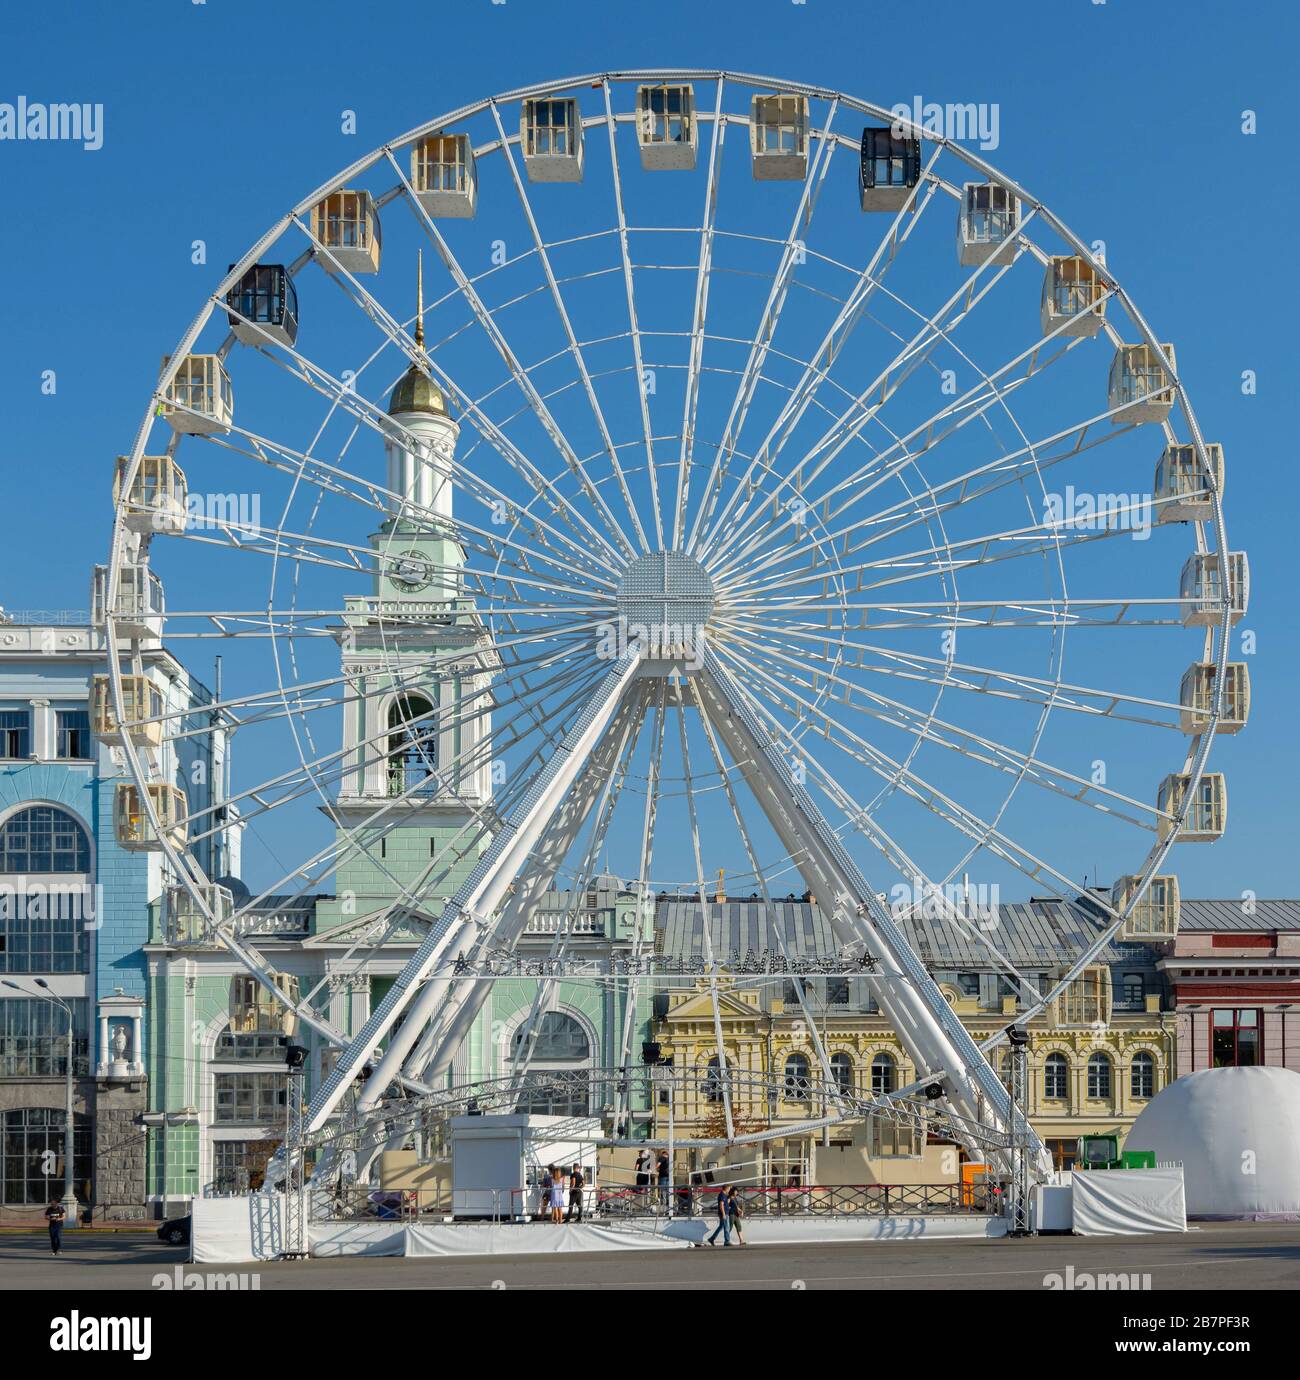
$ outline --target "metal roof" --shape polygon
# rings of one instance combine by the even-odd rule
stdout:
[[[1246,913],[1244,898],[1229,899],[1185,899],[1181,901],[1179,927],[1183,931],[1223,931],[1256,932],[1273,930],[1300,931],[1300,900],[1292,899],[1258,900],[1253,901],[1253,913]]]

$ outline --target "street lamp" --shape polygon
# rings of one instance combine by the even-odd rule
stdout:
[[[27,991],[11,980],[3,979],[3,985],[16,991],[28,998],[35,997],[59,1006],[63,1011],[67,1020],[65,1106],[64,1159],[64,1204],[75,1214],[75,1202],[73,1190],[74,1120],[73,1060],[74,1056],[74,1022],[71,1007],[61,998],[55,994],[44,979],[37,977],[32,981],[43,990],[42,994]]]

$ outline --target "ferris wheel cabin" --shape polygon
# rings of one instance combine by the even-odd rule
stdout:
[[[119,783],[116,789],[114,814],[116,839],[120,847],[133,851],[161,851],[164,838],[178,849],[184,847],[187,833],[186,822],[187,802],[183,791],[172,783],[149,783],[146,787],[147,797],[157,816],[161,833],[156,832],[137,786],[133,783]]]
[[[234,908],[232,892],[227,887],[210,883],[197,888],[202,901],[195,899],[183,885],[167,887],[163,900],[163,917],[164,935],[168,943],[197,943],[205,939],[213,926],[227,923],[233,914]]]
[[[184,532],[187,518],[187,482],[183,471],[170,455],[142,455],[128,490],[125,482],[130,457],[121,456],[117,458],[113,491],[114,504],[120,505],[126,527],[137,533],[158,533],[174,535]]]
[[[1185,672],[1180,686],[1181,728],[1184,733],[1195,735],[1207,730],[1212,715],[1218,678],[1218,665],[1213,662],[1196,662]],[[1246,724],[1250,706],[1250,686],[1248,666],[1243,662],[1228,662],[1225,667],[1221,713],[1216,725],[1216,733],[1236,734]]]
[[[540,183],[554,182],[573,183],[582,181],[584,166],[584,143],[581,117],[576,99],[547,97],[528,100],[523,103],[520,121],[520,140],[526,172],[530,181]]]
[[[314,207],[311,218],[311,230],[321,247],[316,250],[316,258],[328,272],[340,267],[353,275],[377,273],[381,258],[382,234],[378,211],[369,191],[344,189],[330,194]]]
[[[161,412],[176,434],[204,435],[228,434],[233,421],[233,392],[228,374],[220,357],[214,354],[189,354],[181,361],[165,393]]]
[[[1095,267],[1081,256],[1056,256],[1051,259],[1044,277],[1040,310],[1042,331],[1045,336],[1059,330],[1060,335],[1071,337],[1092,337],[1104,327],[1105,297],[1108,288]]]
[[[1016,197],[1006,188],[996,183],[965,183],[963,190],[962,206],[958,226],[958,245],[959,261],[962,266],[976,266],[991,261],[1004,264],[1013,257],[1018,220],[1018,205]]]
[[[291,347],[296,342],[298,327],[298,306],[296,289],[285,266],[278,264],[254,264],[226,294],[227,317],[233,333],[240,343],[253,346],[264,345],[272,342]]]
[[[1169,415],[1175,400],[1174,381],[1161,364],[1155,350],[1147,344],[1118,345],[1111,365],[1108,389],[1109,407],[1113,412],[1112,422],[1144,423],[1162,421]],[[1162,343],[1161,347],[1171,367],[1177,370],[1173,345]]]
[[[1222,837],[1226,823],[1227,797],[1225,776],[1221,773],[1204,773],[1196,785],[1186,819],[1176,836],[1176,842],[1213,842]],[[1187,799],[1192,776],[1185,774],[1170,774],[1160,785],[1157,804],[1162,816],[1158,824],[1158,834],[1163,841],[1174,828],[1173,817],[1178,815]]]
[[[92,623],[99,628],[105,628],[106,615],[111,612],[117,634],[130,637],[159,638],[166,609],[161,579],[144,562],[128,561],[119,565],[117,590],[110,609],[107,599],[109,568],[102,565],[95,567],[92,579],[91,604]]]
[[[860,201],[862,210],[896,212],[905,206],[920,177],[920,145],[918,137],[896,135],[890,127],[866,127],[862,135],[860,173]]]
[[[643,170],[691,170],[696,166],[698,141],[693,88],[688,85],[641,85],[637,92],[637,136]]]
[[[1177,936],[1180,916],[1180,899],[1178,879],[1172,874],[1152,876],[1148,889],[1135,904],[1118,932],[1121,942],[1170,940]],[[1140,880],[1137,876],[1120,877],[1112,888],[1112,906],[1123,914],[1137,891]]]
[[[122,675],[122,697],[125,728],[117,719],[113,705],[111,679],[106,673],[92,677],[91,710],[91,729],[96,739],[108,746],[122,746],[128,739],[136,745],[158,747],[164,742],[164,725],[161,720],[164,706],[161,691],[145,675],[127,674]]]
[[[1187,626],[1213,627],[1218,625],[1222,617],[1224,595],[1221,577],[1221,557],[1219,552],[1198,552],[1189,557],[1182,570],[1180,580],[1180,599],[1184,602],[1183,623]],[[1227,553],[1229,618],[1231,624],[1238,623],[1248,610],[1249,598],[1249,567],[1246,552],[1236,551]]]
[[[806,177],[808,168],[809,108],[807,97],[792,94],[754,95],[751,105],[750,134],[752,173],[756,180],[800,180]]]
[[[477,204],[477,171],[472,144],[468,135],[439,134],[425,139],[415,146],[411,155],[411,185],[417,200],[431,218],[469,219],[474,217]]]
[[[1195,445],[1169,445],[1162,453],[1155,472],[1154,493],[1157,523],[1208,520],[1213,516],[1213,491],[1222,494],[1224,481],[1224,463],[1222,446],[1217,443],[1206,443],[1205,451],[1212,475],[1207,476],[1197,457]]]

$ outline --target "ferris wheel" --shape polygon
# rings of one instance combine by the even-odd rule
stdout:
[[[807,892],[862,970],[920,1075],[962,1124],[1012,1129],[1006,1089],[977,1045],[907,941],[899,916],[955,927],[985,948],[1030,1017],[1060,997],[1113,938],[1160,939],[1177,921],[1170,847],[1223,833],[1227,787],[1206,765],[1213,735],[1244,724],[1250,684],[1228,643],[1249,591],[1246,557],[1226,544],[1222,449],[1204,440],[1175,362],[1105,260],[1028,191],[959,143],[879,105],[824,88],[736,73],[679,70],[597,74],[531,86],[460,107],[387,142],[309,194],[233,262],[165,361],[131,452],[119,462],[112,552],[97,581],[96,607],[117,657],[96,696],[95,728],[123,754],[118,838],[166,859],[173,943],[223,944],[339,1052],[307,1115],[318,1131],[368,1064],[361,1110],[442,1090],[486,993],[473,960],[511,951],[548,888],[583,890],[611,867],[645,897],[677,893],[708,907],[717,870],[771,914],[776,898]],[[365,921],[344,962],[360,967],[402,935],[411,955],[360,1031],[347,1035],[281,984],[257,948],[256,915],[332,886],[329,904]],[[216,643],[224,677],[209,714],[238,743],[237,775],[198,795],[178,769],[193,722],[153,698],[143,650],[159,641]],[[1092,918],[1066,970],[1046,985],[1001,953],[993,897],[1016,889],[1078,905]],[[724,1061],[717,995],[732,956],[713,952],[706,924],[704,976]],[[235,834],[258,874],[247,895],[225,884]],[[1080,847],[1114,886],[1080,889]]]

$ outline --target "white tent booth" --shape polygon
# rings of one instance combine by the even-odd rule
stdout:
[[[512,1220],[535,1214],[540,1210],[540,1183],[547,1166],[554,1166],[565,1178],[573,1165],[581,1165],[590,1202],[595,1191],[596,1141],[602,1134],[599,1119],[541,1115],[463,1115],[451,1119],[452,1177],[452,1216],[458,1219]],[[563,1197],[568,1208],[567,1186]]]

